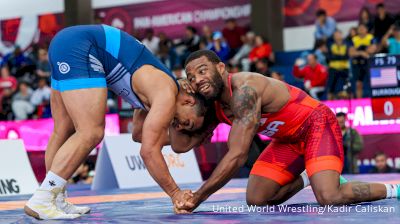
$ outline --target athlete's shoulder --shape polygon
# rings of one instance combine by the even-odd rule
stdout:
[[[240,84],[249,80],[253,79],[256,74],[257,76],[257,73],[249,72],[239,72],[235,73],[230,73],[231,79],[233,84],[236,83]]]
[[[255,85],[259,85],[269,81],[270,78],[267,77],[261,74],[252,72],[239,72],[237,73],[233,73],[231,74],[232,86],[235,88],[246,85],[251,85],[249,86]]]

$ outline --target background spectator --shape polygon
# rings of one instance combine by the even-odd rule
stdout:
[[[316,56],[319,63],[325,66],[327,66],[327,63],[326,56],[328,52],[327,43],[326,41],[321,39],[322,40],[317,40],[315,43],[314,49],[313,50],[313,54]]]
[[[184,43],[186,47],[187,52],[189,52],[191,53],[195,51],[199,50],[200,38],[198,34],[197,33],[197,29],[192,26],[187,26],[186,29],[186,37],[184,41]]]
[[[299,58],[296,62],[293,71],[293,76],[304,79],[304,87],[307,92],[314,98],[319,99],[320,95],[324,92],[327,78],[328,74],[326,68],[318,62],[316,56],[313,54],[309,54],[307,57],[307,65],[303,67],[301,70],[299,66],[303,63]]]
[[[214,51],[224,63],[227,63],[229,59],[230,53],[230,49],[226,42],[223,39],[222,33],[218,31],[213,34],[213,42],[210,48],[210,50]]]
[[[227,71],[230,73],[237,73],[242,71],[242,70],[240,66],[241,65],[234,65],[228,64]]]
[[[39,44],[35,43],[36,44],[32,44],[32,46],[25,50],[25,54],[28,59],[34,64],[38,62],[39,58],[39,50],[42,49],[47,49],[49,44],[46,44],[46,46],[40,46]]]
[[[371,55],[375,53],[376,49],[376,42],[373,35],[368,33],[367,27],[363,24],[359,24],[357,31],[357,35],[352,38],[351,46],[349,51],[349,55],[352,59],[352,71],[353,75],[352,80],[352,86],[356,85],[355,94],[357,98],[362,98],[364,95],[363,89],[364,85],[369,85],[368,59]]]
[[[327,87],[328,91],[328,100],[332,100],[335,98],[335,94],[339,91],[343,91],[343,85],[348,81],[349,67],[349,58],[348,53],[349,49],[347,44],[343,39],[342,33],[340,30],[336,30],[333,37],[334,41],[333,44],[329,48],[328,54],[329,66],[329,75]],[[342,88],[339,88],[338,84],[341,84]]]
[[[17,81],[15,77],[11,76],[10,72],[7,65],[3,65],[5,66],[1,67],[0,82],[0,97],[1,99],[4,89],[10,88],[10,89],[13,94],[16,90],[17,86]]]
[[[329,17],[324,9],[319,9],[316,13],[316,15],[317,19],[315,24],[316,26],[315,37],[316,41],[321,39],[329,42],[329,40],[332,36],[334,32],[336,29],[336,21],[331,17]]]
[[[359,18],[358,20],[359,24],[364,24],[368,28],[368,32],[372,32],[374,24],[374,22],[372,18],[371,14],[368,8],[367,7],[363,7],[360,11],[359,14]]]
[[[300,57],[299,57],[303,63],[298,65],[301,67],[303,67],[304,66],[306,61],[307,61],[307,56],[311,53],[315,55],[317,59],[318,63],[323,64],[321,65],[327,66],[327,60],[328,48],[326,44],[326,41],[322,39],[315,41],[314,47],[312,51],[303,51],[300,55]]]
[[[387,156],[385,153],[381,152],[377,152],[375,155],[374,159],[375,161],[375,165],[370,171],[370,173],[395,173],[400,172],[400,171],[395,169],[396,168],[390,167],[387,163]]]
[[[46,49],[40,48],[38,51],[38,60],[36,64],[36,73],[39,78],[45,78],[49,80],[50,82],[50,71],[51,73],[50,65],[48,59],[48,53]]]
[[[159,49],[158,56],[162,63],[166,65],[169,69],[173,69],[178,62],[177,54],[176,53],[171,40],[167,37],[165,33],[161,32],[159,35]]]
[[[178,64],[173,68],[173,70],[172,71],[175,76],[179,79],[180,78],[184,78],[186,77],[185,72],[182,66]]]
[[[196,28],[195,28],[191,26],[187,26],[185,32],[185,38],[179,43],[175,46],[182,46],[183,48],[184,49],[180,51],[182,52],[180,55],[180,64],[184,64],[184,62],[187,56],[189,56],[189,54],[200,49],[200,38],[197,32]]]
[[[381,43],[383,47],[388,48],[388,53],[393,55],[400,54],[400,27],[397,23],[396,25],[392,25],[391,27],[382,39]]]
[[[150,28],[145,30],[145,37],[142,41],[142,42],[153,54],[157,54],[159,50],[159,43],[160,39],[156,36],[154,34],[154,30]]]
[[[244,38],[244,43],[239,50],[233,57],[229,62],[233,65],[236,65],[241,64],[242,66],[243,71],[250,71],[250,65],[249,54],[253,48],[254,46],[254,41],[255,35],[253,32],[249,31],[250,32],[247,32]]]
[[[86,162],[81,164],[70,179],[68,181],[69,183],[78,184],[90,184],[93,182],[94,174],[94,169],[93,164],[87,161]]]
[[[33,113],[35,109],[31,102],[30,102],[32,94],[32,90],[28,85],[28,84],[24,82],[20,82],[22,83],[19,83],[18,92],[16,92],[12,99],[12,110],[15,116],[16,121],[17,120],[25,120]]]
[[[271,44],[262,37],[263,36],[258,35],[256,36],[255,37],[255,43],[253,48],[249,54],[249,58],[251,62],[255,63],[258,60],[262,59],[266,59],[270,62],[268,63],[273,63],[275,60],[274,53],[273,53]]]
[[[23,53],[23,52],[19,46],[15,46],[15,48],[13,52],[9,54],[6,55],[3,59],[3,64],[7,64],[9,69],[11,73],[12,74],[18,78],[24,76],[27,69],[27,67],[30,63],[30,61]]]
[[[345,40],[348,45],[352,45],[352,41],[353,37],[355,37],[357,34],[357,27],[351,27]]]
[[[336,114],[337,119],[342,132],[343,138],[343,144],[345,160],[344,163],[343,173],[358,173],[358,169],[357,164],[358,155],[361,151],[363,148],[363,140],[360,134],[355,129],[346,126],[346,119],[347,115],[344,113],[340,112]]]
[[[268,77],[270,76],[270,72],[268,62],[268,60],[264,58],[263,59],[257,60],[255,64],[256,72]]]
[[[0,120],[13,120],[14,118],[14,116],[12,110],[12,100],[13,92],[11,88],[5,88],[3,91],[2,96],[0,99]]]
[[[284,81],[284,75],[281,73],[276,71],[272,71],[270,75],[270,77],[281,81]]]
[[[44,118],[46,118],[51,117],[50,106],[50,99],[51,89],[48,85],[47,80],[46,78],[40,78],[38,82],[38,89],[34,90],[32,95],[30,101],[33,106],[37,108],[38,112],[40,112],[39,117]]]
[[[389,29],[390,27],[394,22],[394,21],[393,17],[386,12],[385,7],[383,3],[380,3],[376,5],[376,16],[374,22],[374,35],[378,43],[379,42],[380,42],[383,37]]]
[[[205,25],[202,29],[202,35],[200,39],[200,49],[206,49],[212,44],[213,40],[212,38],[213,32],[211,28],[209,26]]]
[[[232,18],[231,19],[227,19],[225,22],[225,26],[222,31],[223,36],[230,48],[231,52],[231,56],[233,56],[240,48],[242,46],[245,33],[245,29],[237,25],[236,20]]]

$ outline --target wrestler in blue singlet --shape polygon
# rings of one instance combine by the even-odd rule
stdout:
[[[50,45],[49,52],[49,59],[52,69],[52,75],[51,84],[52,88],[61,92],[71,90],[91,88],[108,88],[127,101],[135,108],[140,108],[145,109],[140,100],[134,92],[131,85],[131,80],[135,71],[145,64],[154,66],[167,74],[177,83],[174,75],[138,40],[126,33],[116,28],[105,25],[80,25],[66,28],[59,32],[53,39]]]

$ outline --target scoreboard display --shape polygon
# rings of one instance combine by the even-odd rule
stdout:
[[[378,54],[371,58],[369,62],[370,68],[369,70],[370,74],[370,80],[372,95],[371,103],[372,107],[374,120],[380,120],[395,119],[400,118],[400,55],[394,55]]]

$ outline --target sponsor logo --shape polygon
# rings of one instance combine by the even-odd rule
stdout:
[[[0,194],[5,195],[7,194],[20,193],[20,188],[15,179],[0,179]]]
[[[97,71],[95,72],[105,73],[102,63],[95,57],[93,55],[89,54],[89,59],[91,68],[95,71]]]
[[[133,20],[128,12],[121,7],[117,7],[109,10],[106,9],[99,12],[98,16],[103,19],[102,23],[112,26],[125,31],[125,32],[130,33],[132,32],[133,24]]]
[[[121,91],[117,94],[120,96],[129,96],[130,93],[129,92],[127,89],[123,88],[124,89],[120,90]]]
[[[181,157],[177,154],[170,153],[168,154],[163,154],[165,160],[168,167],[169,168],[184,168],[185,166],[185,165],[184,161],[179,158]]]
[[[125,159],[129,168],[131,171],[140,170],[145,170],[147,169],[145,164],[143,160],[140,156],[136,155],[128,155],[130,156],[125,156]],[[170,168],[184,168],[185,164],[183,160],[181,159],[179,155],[173,153],[169,153],[167,154],[163,154],[164,159],[169,169]]]
[[[134,171],[137,170],[146,170],[146,166],[145,166],[144,162],[140,156],[132,155],[130,156],[125,156],[126,161],[130,170]]]
[[[57,63],[60,73],[65,74],[69,72],[70,71],[70,67],[69,64],[68,64],[65,62],[57,62]]]

